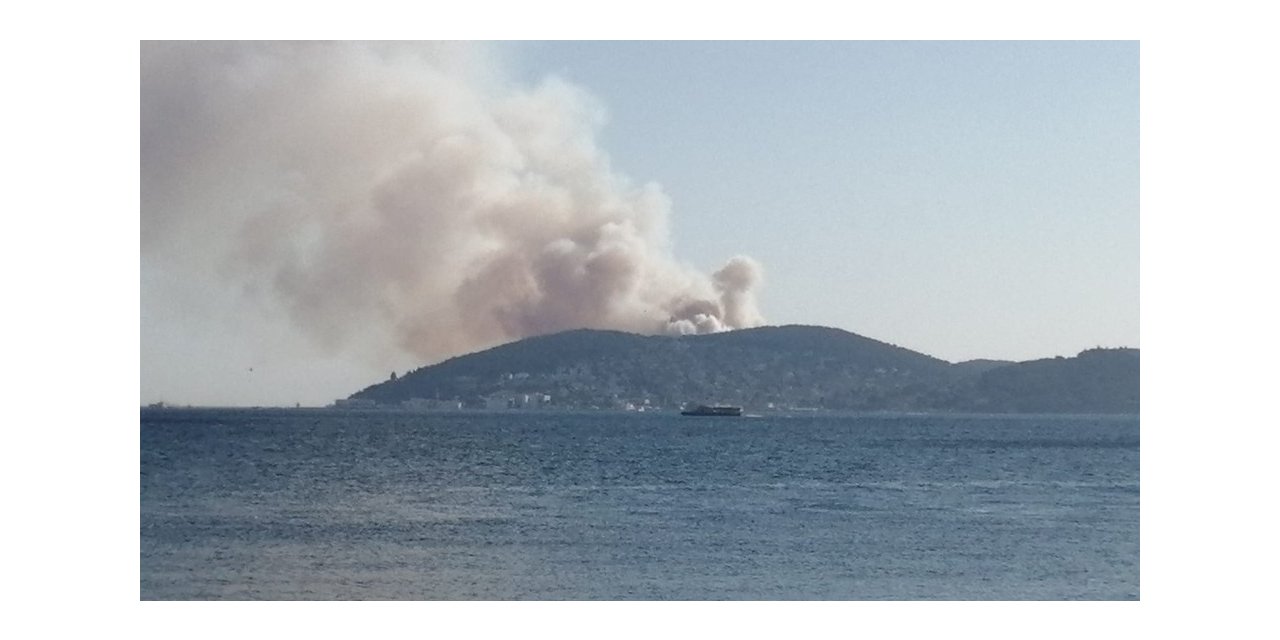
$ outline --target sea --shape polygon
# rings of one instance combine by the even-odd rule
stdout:
[[[1139,417],[1132,416],[812,414],[753,417],[685,417],[663,412],[491,412],[418,413],[305,409],[142,409],[140,435],[140,598],[148,600],[1132,600],[1139,599]]]

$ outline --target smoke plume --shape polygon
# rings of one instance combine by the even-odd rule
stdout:
[[[735,257],[710,277],[675,261],[666,240],[670,202],[655,184],[637,185],[613,170],[594,140],[604,113],[587,93],[552,77],[531,88],[505,86],[480,48],[463,45],[364,43],[144,43],[141,52],[141,228],[144,265],[216,277],[234,284],[267,308],[277,309],[326,351],[363,350],[375,339],[419,358],[434,359],[533,335],[584,327],[647,333],[703,333],[762,324],[753,293],[760,281],[760,268],[751,258]]]

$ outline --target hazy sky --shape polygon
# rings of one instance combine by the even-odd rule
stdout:
[[[407,47],[146,46],[142,49],[141,401],[202,404],[324,404],[397,372],[520,335],[581,325],[670,332],[793,322],[834,326],[953,361],[977,358],[1026,359],[1075,353],[1091,346],[1139,346],[1138,45],[1130,42],[606,43],[557,42]]]

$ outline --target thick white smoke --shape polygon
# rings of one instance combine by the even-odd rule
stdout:
[[[360,347],[374,336],[423,359],[435,359],[527,336],[582,327],[653,333],[709,332],[762,324],[753,296],[761,270],[751,258],[736,257],[710,277],[675,262],[667,245],[668,200],[656,185],[635,185],[614,171],[593,140],[603,112],[588,94],[552,78],[531,89],[503,87],[480,51],[466,45],[330,43],[144,43],[141,52],[141,226],[144,263],[211,272],[287,313],[292,322],[329,351]]]

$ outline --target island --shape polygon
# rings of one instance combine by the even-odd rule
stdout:
[[[465,409],[611,409],[641,411],[682,411],[705,403],[745,407],[752,411],[853,411],[1137,414],[1139,410],[1139,350],[1135,348],[1092,348],[1073,355],[1019,362],[979,360],[954,363],[835,328],[791,325],[684,336],[645,336],[615,331],[577,330],[528,338],[391,376],[334,403],[336,407],[354,409],[460,410]]]

